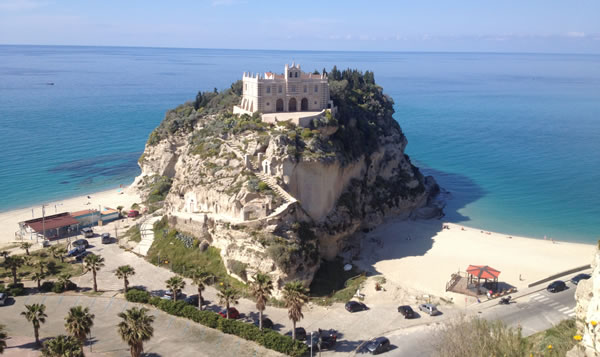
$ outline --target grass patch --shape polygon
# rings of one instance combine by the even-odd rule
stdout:
[[[127,238],[128,240],[136,242],[140,242],[141,240],[141,234],[139,226],[136,224],[129,228],[125,233],[123,237],[123,238]]]
[[[359,289],[366,279],[366,275],[354,268],[349,271],[343,270],[344,264],[341,258],[337,257],[332,261],[322,261],[319,269],[316,273],[314,278],[310,286],[310,296],[312,301],[320,305],[330,305],[335,302],[346,302],[352,298],[355,294],[357,289]]]
[[[39,267],[35,266],[35,265],[40,258],[44,260],[46,264],[44,269],[45,279],[43,280],[55,279],[62,274],[70,274],[73,278],[82,274],[82,264],[75,262],[74,258],[65,258],[63,263],[59,258],[54,258],[47,248],[42,249],[31,252],[29,258],[24,254],[18,255],[29,261],[24,264],[18,269],[17,274],[18,278],[22,280],[31,280],[31,276],[36,272],[39,272]],[[5,268],[1,262],[0,265],[0,279],[12,282],[12,274],[10,270]],[[59,244],[53,246],[66,247],[66,244]]]
[[[548,346],[552,344],[552,356],[565,356],[567,351],[573,348],[577,342],[574,340],[573,336],[577,334],[575,318],[562,321],[553,327],[530,336],[526,338],[531,347],[531,351],[534,356],[544,356],[548,354]]]
[[[227,274],[227,271],[221,258],[219,249],[210,246],[202,253],[195,243],[189,249],[183,241],[177,238],[177,230],[169,228],[164,220],[155,223],[154,229],[155,237],[152,245],[148,252],[146,259],[154,265],[164,266],[168,267],[173,271],[184,276],[198,267],[202,268],[216,276],[219,282],[226,282],[239,289],[245,291],[246,285]]]

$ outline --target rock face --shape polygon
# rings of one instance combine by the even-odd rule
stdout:
[[[332,96],[340,109],[335,119],[328,111],[322,118],[314,120],[310,128],[299,128],[287,123],[268,124],[261,121],[260,115],[238,117],[225,110],[210,114],[204,108],[195,108],[187,104],[169,112],[166,119],[153,133],[139,162],[143,172],[133,184],[146,197],[152,196],[146,184],[151,177],[166,176],[173,182],[163,204],[171,225],[219,248],[228,270],[244,281],[256,271],[266,272],[275,277],[277,289],[288,281],[299,279],[309,284],[322,258],[333,259],[345,246],[346,239],[358,231],[371,229],[389,216],[436,216],[442,209],[430,203],[438,188],[432,177],[425,178],[404,153],[407,141],[398,124],[392,117],[392,103],[375,84],[362,84],[361,99],[344,102],[343,98],[356,94],[344,78],[332,88]],[[235,93],[223,93],[222,102]]]
[[[582,336],[582,340],[566,355],[572,357],[591,357],[600,355],[600,251],[597,251],[592,264],[593,271],[589,280],[581,280],[578,284],[575,297],[577,302],[576,309],[576,320],[578,333]]]

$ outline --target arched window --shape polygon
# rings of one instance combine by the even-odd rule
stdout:
[[[308,105],[308,100],[307,98],[303,98],[301,101],[301,111],[307,111],[309,110]]]
[[[297,78],[298,78],[298,72],[295,72],[295,73],[294,77]]]
[[[276,112],[282,112],[284,109],[284,103],[282,99],[277,99],[276,104]]]
[[[295,98],[291,98],[289,101],[288,110],[289,112],[293,112],[297,111],[297,103]]]

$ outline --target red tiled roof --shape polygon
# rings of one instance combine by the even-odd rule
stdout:
[[[78,224],[78,221],[69,214],[70,213],[66,213],[57,214],[49,216],[42,218],[38,218],[23,222],[30,227],[36,232],[43,232],[44,228],[46,230],[69,226],[73,225]]]
[[[83,210],[75,212],[71,212],[71,216],[73,217],[77,217],[86,215],[90,214],[94,212],[96,212],[96,210],[88,209],[87,210]]]

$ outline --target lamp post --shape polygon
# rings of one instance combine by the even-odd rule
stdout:
[[[42,207],[42,216],[43,214],[42,220],[43,236],[43,240],[45,240],[45,207],[49,205],[47,204],[43,204]],[[36,240],[36,244],[38,241],[39,240]]]

